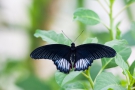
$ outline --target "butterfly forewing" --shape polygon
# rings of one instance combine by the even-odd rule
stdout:
[[[42,46],[36,49],[32,52],[30,56],[32,57],[30,58],[39,59],[48,59],[53,60],[53,61],[59,71],[60,70],[61,72],[68,73],[70,70],[71,63],[70,60],[70,47],[65,45],[59,44],[50,44],[52,45],[48,45]]]
[[[110,58],[110,57],[114,57],[116,54],[115,50],[112,48],[104,45],[98,44],[86,44],[80,45],[76,47],[74,43],[73,44],[72,42],[71,47],[65,45],[59,44],[54,44],[42,46],[36,49],[32,52],[30,56],[35,59],[51,59],[53,61],[59,71],[60,70],[61,72],[68,73],[69,73],[70,69],[73,68],[72,66],[71,68],[72,64],[73,64],[73,65],[75,69],[75,71],[85,70],[88,69],[89,66],[91,66],[91,64],[93,61],[93,60],[105,57]]]
[[[91,64],[93,61],[93,60],[105,57],[110,58],[110,57],[114,57],[116,54],[115,50],[110,47],[104,45],[98,44],[93,44],[95,43],[91,44],[84,44],[76,47],[76,59],[74,64],[75,68],[75,70],[77,70],[78,71],[87,69]]]

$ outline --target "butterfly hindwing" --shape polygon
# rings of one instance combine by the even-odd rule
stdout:
[[[104,45],[91,43],[92,44],[86,44],[80,45],[76,47],[74,43],[73,44],[72,42],[71,47],[70,47],[66,45],[58,44],[54,44],[42,46],[36,49],[32,52],[30,56],[32,57],[30,58],[39,59],[51,59],[54,63],[56,66],[59,71],[60,69],[60,72],[69,73],[70,69],[72,68],[74,68],[70,66],[72,66],[73,63],[73,65],[75,69],[75,71],[85,70],[89,68],[88,67],[92,65],[93,60],[105,57],[110,58],[110,57],[114,57],[116,55],[116,51],[112,48]],[[71,62],[72,60],[72,63]]]
[[[79,59],[75,64],[75,71],[85,70],[88,69],[88,68],[91,64],[91,62],[87,59]]]
[[[56,66],[59,71],[60,69],[60,72],[69,73],[70,69],[71,63],[69,63],[66,59],[62,58],[58,60],[53,61],[55,62],[54,63]]]
[[[86,44],[80,45],[76,47],[76,59],[74,64],[76,72],[77,71],[88,69],[89,66],[91,66],[91,64],[93,61],[93,60],[105,57],[110,58],[110,57],[114,57],[116,55],[116,51],[110,47],[104,45],[98,44],[93,44],[95,43],[91,44]]]
[[[91,66],[91,64],[93,61],[94,60],[90,60],[85,57],[85,53],[82,53],[85,51],[80,51],[80,53],[77,49],[76,51],[76,59],[74,64],[75,70],[76,71],[84,70],[88,69],[89,66]]]
[[[60,70],[61,72],[68,73],[70,70],[71,63],[70,60],[70,47],[65,45],[59,44],[50,44],[52,45],[47,45],[39,47],[32,52],[30,56],[32,57],[30,58],[39,59],[49,59],[53,61],[59,71]]]

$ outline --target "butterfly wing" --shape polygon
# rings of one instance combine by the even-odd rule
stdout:
[[[52,45],[48,45],[42,46],[37,48],[30,54],[31,58],[36,59],[49,59],[53,60],[53,61],[59,71],[60,70],[61,72],[68,73],[70,70],[70,64],[71,66],[70,57],[70,47],[65,45],[59,44],[50,44]]]
[[[110,58],[115,56],[116,55],[116,51],[112,48],[111,47],[99,44],[98,44],[92,43],[94,44],[86,44],[80,45],[76,47],[76,58],[74,66],[75,66],[75,70],[78,71],[88,69],[89,66],[91,66],[91,64],[93,61],[93,60],[105,57]]]

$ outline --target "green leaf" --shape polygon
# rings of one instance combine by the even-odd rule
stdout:
[[[112,47],[116,45],[127,45],[128,44],[126,40],[122,39],[124,40],[113,40],[105,43],[105,45]]]
[[[124,40],[112,40],[114,41],[110,41],[104,44],[108,46],[109,46],[115,49],[117,53],[117,54],[121,55],[124,61],[126,62],[128,59],[131,53],[131,48],[127,46],[127,42]],[[105,68],[111,68],[117,66],[116,62],[115,64],[115,60],[113,57],[112,61],[111,58],[104,58],[100,61],[102,61],[102,68],[105,64],[106,66],[106,63],[110,62],[109,63]],[[111,59],[111,62],[108,61],[110,61]]]
[[[95,37],[96,38],[87,38],[83,43],[83,44],[92,43],[97,43],[98,41],[99,40]]]
[[[84,87],[83,82],[75,81],[77,82],[71,82],[73,83],[66,84],[63,86],[64,90],[86,90],[85,85]]]
[[[122,87],[119,82],[121,82],[111,73],[107,72],[103,72],[98,76],[97,76],[94,86],[94,90],[109,90],[107,89],[112,90],[126,90],[126,88]]]
[[[119,66],[124,70],[128,70],[128,66],[126,62],[122,59],[122,56],[117,53],[116,58],[115,56],[115,61],[118,66]]]
[[[66,74],[65,74],[61,72],[57,71],[55,74],[55,79],[57,83],[57,84],[61,86],[62,83],[64,78],[66,77]]]
[[[49,43],[50,44],[61,44],[70,45],[71,43],[69,39],[65,38],[63,34],[58,34],[55,32],[51,30],[50,31],[40,30],[36,30],[36,33],[33,35],[38,38],[39,37],[41,37],[43,41],[45,41]]]
[[[60,72],[56,72],[55,75],[56,82],[61,86],[62,86],[68,82],[71,81],[81,73],[80,71],[75,71],[71,72],[69,74],[65,74]]]
[[[74,13],[74,20],[77,20],[85,24],[90,25],[95,25],[99,23],[100,21],[99,16],[93,11],[88,9],[81,8],[77,9]]]
[[[105,69],[110,68],[117,66],[115,62],[114,63],[114,59],[110,58],[103,58],[101,59],[102,65],[102,67],[105,67]]]
[[[129,68],[129,70],[132,76],[135,72],[135,61],[134,61]]]

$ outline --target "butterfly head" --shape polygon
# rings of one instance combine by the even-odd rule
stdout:
[[[71,43],[71,50],[75,50],[75,44],[73,43]]]
[[[73,43],[70,44],[72,45],[70,46],[75,47],[75,44]]]

